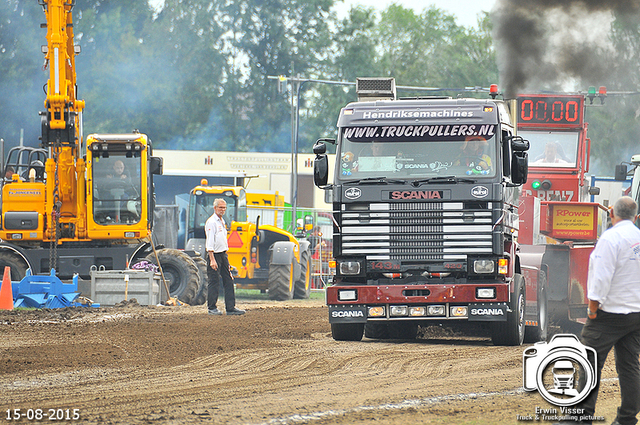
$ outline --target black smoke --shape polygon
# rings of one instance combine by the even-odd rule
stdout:
[[[604,59],[612,48],[609,36],[612,24],[616,17],[640,16],[640,0],[497,0],[496,5],[491,15],[500,75],[500,83],[506,98],[512,98],[517,94],[527,90],[558,90],[569,82],[578,80],[594,82],[605,78],[610,74],[612,64]]]

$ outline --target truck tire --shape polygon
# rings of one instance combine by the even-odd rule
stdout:
[[[157,251],[158,259],[162,267],[162,271],[169,287],[170,296],[175,297],[187,304],[192,304],[195,300],[199,288],[200,282],[198,267],[191,257],[182,251],[176,249],[164,248]],[[154,264],[159,265],[155,255],[152,251],[145,259]]]
[[[309,250],[305,250],[301,253],[300,260],[300,266],[301,270],[299,278],[295,282],[293,298],[296,299],[309,299],[311,290],[310,277],[310,255]]]
[[[403,322],[393,322],[389,323],[389,336],[391,339],[414,340],[417,338],[418,327],[417,323],[413,322],[401,321]]]
[[[10,275],[12,281],[19,281],[23,279],[26,275],[26,271],[28,268],[23,259],[17,254],[11,251],[0,251],[0,273],[4,274],[4,270],[6,266],[10,267]]]
[[[540,270],[538,277],[537,304],[538,309],[537,322],[538,322],[537,326],[526,326],[525,333],[524,342],[529,343],[534,343],[540,341],[546,341],[548,334],[549,314],[548,310],[547,287],[547,280],[545,271]]]
[[[200,285],[197,293],[192,305],[203,305],[207,300],[208,287],[208,283],[207,264],[205,259],[199,256],[194,256],[196,257],[191,257],[195,263],[198,269],[198,273],[200,278]]]
[[[390,339],[389,332],[388,323],[369,322],[364,325],[364,337],[372,339]]]
[[[514,274],[514,293],[512,298],[509,303],[509,311],[507,313],[507,320],[493,323],[491,329],[491,337],[494,345],[511,346],[517,346],[523,343],[525,331],[525,322],[524,318],[526,298],[525,293],[525,283],[522,274]]]
[[[397,322],[381,323],[366,323],[364,329],[364,336],[371,339],[393,339],[414,340],[417,336],[418,326],[416,322],[398,321]]]
[[[360,341],[362,338],[365,324],[361,323],[335,323],[331,324],[332,339],[339,341]]]
[[[295,259],[288,265],[277,265],[271,264],[269,268],[268,283],[268,290],[269,298],[272,300],[281,301],[293,299],[294,285],[294,270],[295,268],[293,262]]]

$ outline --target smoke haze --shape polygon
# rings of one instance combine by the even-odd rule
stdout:
[[[531,90],[557,90],[576,80],[589,81],[591,85],[597,85],[597,81],[604,79],[611,70],[610,64],[602,58],[613,49],[609,36],[615,16],[639,15],[640,9],[640,0],[498,0],[491,15],[494,26],[493,36],[496,43],[500,82],[503,87],[505,98],[513,98],[516,94]]]

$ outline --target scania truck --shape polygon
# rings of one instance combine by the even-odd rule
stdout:
[[[527,334],[532,341],[540,338],[535,302],[538,282],[525,282],[520,264],[517,239],[519,224],[519,194],[528,172],[528,142],[516,134],[515,103],[496,99],[498,87],[492,86],[492,99],[458,98],[398,98],[393,78],[357,79],[356,86],[358,100],[342,108],[338,120],[338,139],[320,139],[315,143],[314,180],[332,202],[334,223],[333,246],[337,272],[326,293],[332,335],[335,340],[359,341],[364,337],[382,339],[391,338],[414,339],[420,324],[462,321],[484,323],[490,330],[492,340],[495,345],[520,345]],[[336,164],[333,182],[329,185],[327,143],[336,144]]]

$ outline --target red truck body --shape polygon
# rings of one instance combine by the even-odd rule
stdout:
[[[587,124],[584,118],[586,98],[582,95],[536,95],[518,96],[518,134],[530,141],[528,182],[523,186],[519,209],[520,215],[520,231],[518,239],[523,270],[528,285],[531,281],[545,282],[548,318],[569,331],[576,330],[575,325],[586,320],[588,259],[597,239],[603,218],[602,206],[588,201],[590,191],[585,174],[589,167],[590,141],[587,135]],[[527,302],[534,304],[527,291]],[[555,150],[555,160],[549,155]]]

